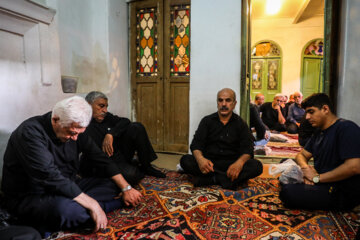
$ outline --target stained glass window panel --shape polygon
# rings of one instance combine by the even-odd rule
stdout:
[[[311,42],[306,48],[304,52],[304,55],[321,56],[323,56],[323,44],[324,46],[323,40],[318,39]]]
[[[171,76],[190,76],[190,5],[182,5],[180,6],[172,6],[170,12],[170,22],[171,20],[170,29],[170,68]]]
[[[252,52],[252,56],[280,56],[280,50],[277,45],[270,42],[262,42],[260,43],[259,43],[253,48]]]
[[[137,25],[136,48],[136,56],[137,64],[136,66],[137,76],[157,76],[158,70],[157,61],[158,63],[157,48],[158,50],[157,41],[157,31],[156,8],[150,8],[148,9],[139,9],[137,13]]]

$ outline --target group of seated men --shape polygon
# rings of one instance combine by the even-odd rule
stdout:
[[[145,174],[163,178],[165,174],[151,166],[151,162],[157,158],[143,126],[107,112],[108,98],[101,92],[91,92],[84,98],[76,96],[65,99],[57,103],[51,112],[25,120],[12,134],[9,140],[4,157],[2,185],[5,207],[25,224],[35,227],[43,236],[47,233],[65,229],[75,229],[81,227],[93,227],[95,231],[106,228],[107,224],[106,213],[126,206],[135,207],[142,201],[143,195],[133,187]],[[309,123],[318,129],[313,135],[301,153],[297,155],[296,160],[304,174],[304,184],[282,186],[280,197],[286,206],[294,208],[329,209],[351,209],[360,203],[360,192],[355,190],[360,188],[360,142],[356,140],[360,134],[360,128],[353,122],[337,118],[327,94],[316,94],[309,97],[302,105]],[[233,111],[237,103],[235,93],[232,89],[224,88],[217,93],[217,112],[204,117],[200,123],[190,146],[192,154],[183,155],[179,163],[186,173],[191,174],[194,186],[220,185],[224,188],[233,189],[262,173],[263,167],[261,162],[253,158],[254,138],[246,122]],[[310,157],[314,157],[315,167],[308,165]],[[281,112],[275,103],[273,110]]]

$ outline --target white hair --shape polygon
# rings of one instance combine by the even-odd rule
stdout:
[[[274,99],[278,97],[284,97],[284,95],[280,93],[279,93],[275,95],[274,98]]]
[[[92,117],[92,108],[89,104],[84,98],[77,96],[72,96],[74,97],[67,98],[56,103],[52,111],[52,118],[55,116],[59,118],[59,122],[62,127],[69,127],[72,123],[76,123],[83,127],[87,127]]]

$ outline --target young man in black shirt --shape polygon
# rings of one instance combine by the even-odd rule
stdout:
[[[128,182],[132,184],[137,184],[145,175],[145,174],[161,178],[166,178],[165,174],[151,166],[151,162],[158,158],[153,149],[147,134],[146,130],[142,124],[137,122],[132,123],[129,119],[114,115],[107,110],[108,106],[108,99],[106,95],[98,91],[91,91],[85,98],[92,107],[93,111],[92,119],[85,132],[90,135],[95,142],[106,154],[119,170]],[[98,170],[91,162],[87,161],[85,165],[81,167],[84,174],[88,175],[98,175]],[[135,151],[139,161],[134,160]]]
[[[283,185],[280,193],[280,197],[285,206],[293,208],[318,209],[328,210],[333,209],[351,209],[360,204],[360,143],[359,139],[360,133],[360,127],[351,121],[338,118],[333,112],[333,108],[329,98],[326,94],[318,93],[310,96],[302,103],[302,107],[306,110],[306,118],[313,127],[317,128],[301,152],[297,155],[295,160],[302,170],[304,177],[304,184],[289,184]],[[313,157],[314,159],[314,166],[309,166],[308,161]]]
[[[194,186],[200,186],[218,184],[224,188],[233,189],[242,183],[261,174],[262,172],[262,164],[257,160],[252,159],[254,139],[246,123],[236,114],[233,111],[237,103],[235,93],[232,89],[224,88],[217,93],[217,105],[218,111],[203,118],[200,123],[196,131],[190,147],[193,154],[184,155],[180,160],[180,164],[184,171],[194,176]]]
[[[19,218],[38,229],[44,237],[46,232],[51,232],[66,229],[72,229],[85,224],[94,224],[95,231],[106,228],[107,222],[106,212],[122,207],[123,204],[135,206],[141,201],[142,196],[140,192],[132,188],[112,163],[108,161],[106,156],[87,135],[83,133],[90,121],[92,113],[91,107],[83,98],[75,96],[63,100],[57,103],[51,112],[41,116],[33,117],[23,122],[12,134],[9,140],[4,156],[2,184],[2,190],[4,194],[5,205],[9,211]],[[89,160],[94,162],[105,178],[81,178],[78,174],[80,153]],[[118,195],[122,189],[122,197]],[[119,196],[121,199],[113,199]]]

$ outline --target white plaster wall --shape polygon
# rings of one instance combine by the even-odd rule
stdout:
[[[77,93],[84,96],[89,92],[94,90],[101,91],[108,95],[109,99],[109,111],[121,116],[130,117],[128,66],[128,22],[127,5],[125,0],[105,0],[101,1],[95,0],[46,0],[49,5],[57,10],[58,26],[61,54],[61,75],[76,77],[79,79]]]
[[[351,120],[360,125],[360,104],[359,106],[360,80],[359,78],[360,74],[360,48],[358,47],[360,40],[360,28],[359,24],[360,20],[360,0],[346,0],[342,1],[342,5],[340,30],[339,71],[338,79],[339,79],[338,91],[337,114],[340,117]]]
[[[299,24],[292,24],[293,20],[292,18],[264,19],[254,19],[252,22],[252,39],[251,37],[252,46],[262,40],[271,40],[276,42],[280,47],[282,51],[282,93],[289,95],[300,90],[301,53],[303,48],[310,40],[317,38],[323,38],[324,30],[324,16],[317,16],[298,23]]]
[[[47,59],[46,64],[42,66],[47,68],[46,82],[51,82],[51,85],[43,85],[41,80],[40,53],[39,42],[30,40],[29,39],[35,39],[39,34],[39,27],[35,25],[25,33],[28,39],[24,41],[24,37],[1,31],[0,32],[0,90],[1,88],[0,100],[4,105],[0,113],[0,130],[4,132],[12,132],[21,122],[30,117],[44,113],[51,110],[53,105],[58,101],[63,98],[71,95],[62,93],[60,82],[59,45],[56,25],[53,21],[49,27],[49,42],[45,43],[53,45],[47,53],[47,56],[41,56]]]
[[[237,94],[238,104],[236,108],[238,113],[239,105],[240,73],[240,43],[241,1],[237,0],[229,0],[225,1],[215,0],[197,0],[191,2],[191,63],[190,86],[190,123],[189,142],[191,142],[195,131],[202,117],[211,113],[217,111],[216,100],[216,94],[221,88],[228,87],[236,91]]]

